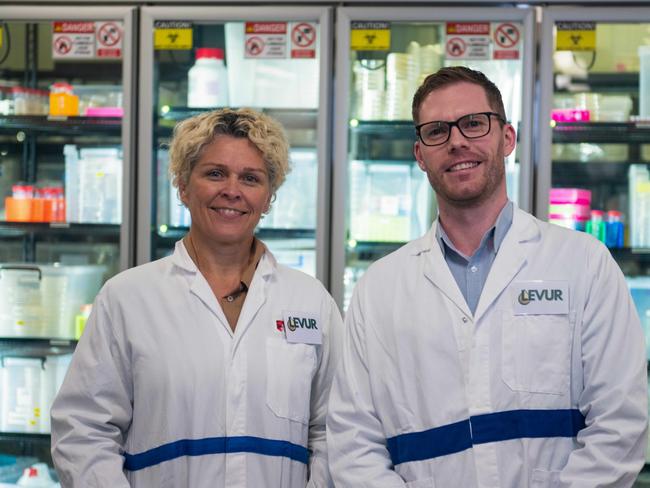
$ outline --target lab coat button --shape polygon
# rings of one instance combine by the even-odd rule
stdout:
[[[463,323],[467,323],[468,322],[468,318],[467,317],[463,317],[462,319]]]

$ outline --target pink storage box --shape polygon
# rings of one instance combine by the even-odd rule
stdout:
[[[559,122],[586,122],[590,121],[590,111],[581,109],[552,109],[551,116],[552,120]]]
[[[120,107],[90,107],[86,109],[85,115],[89,117],[123,117],[123,109]]]
[[[549,196],[549,200],[551,204],[555,204],[572,203],[577,204],[590,205],[591,201],[591,191],[589,190],[574,188],[551,188]]]

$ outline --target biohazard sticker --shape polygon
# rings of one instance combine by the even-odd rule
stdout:
[[[556,50],[559,51],[567,50],[572,51],[594,51],[596,47],[596,22],[556,22]]]
[[[249,59],[262,58],[287,58],[287,22],[245,22],[244,57]]]
[[[190,50],[193,46],[193,32],[192,23],[188,21],[154,21],[154,50]]]
[[[82,21],[56,21],[52,23],[53,34],[52,37],[52,53],[53,59],[91,59],[95,57],[95,23]]]

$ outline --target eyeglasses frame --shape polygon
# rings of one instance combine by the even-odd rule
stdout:
[[[479,112],[477,113],[471,113],[463,115],[454,121],[430,121],[419,124],[415,127],[416,134],[419,140],[427,147],[434,147],[442,145],[448,142],[451,136],[452,128],[455,127],[459,130],[460,134],[467,139],[476,139],[484,137],[490,133],[491,129],[491,117],[494,116],[504,125],[508,123],[500,114],[493,112]],[[460,120],[473,115],[488,115],[488,129],[486,133],[480,136],[467,136],[463,131],[458,124]],[[447,123],[449,127],[449,131],[446,139],[442,142],[434,144],[427,144],[423,139],[421,135],[421,128],[426,125],[433,123],[440,123],[442,122]]]

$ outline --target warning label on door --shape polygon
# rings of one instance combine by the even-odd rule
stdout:
[[[188,21],[154,21],[154,50],[190,50],[193,46],[193,34],[192,23]]]
[[[556,22],[556,51],[566,50],[575,51],[594,51],[596,47],[596,22]]]
[[[120,58],[122,53],[123,28],[121,22],[113,21],[108,22],[95,22],[97,44],[96,55],[99,58]]]
[[[316,58],[317,28],[315,24],[308,22],[298,22],[296,23],[292,23],[290,28],[291,48],[290,47],[291,58]]]
[[[490,22],[448,22],[446,25],[446,31],[447,37],[445,45],[445,55],[447,60],[485,60],[489,59],[490,33]]]
[[[52,39],[52,54],[54,59],[91,59],[95,57],[95,22],[65,21],[56,21],[52,23],[53,32]]]
[[[522,25],[515,23],[492,23],[493,55],[493,59],[509,59],[516,60],[520,58],[520,49]]]
[[[287,22],[245,22],[245,51],[244,58],[287,58]]]

